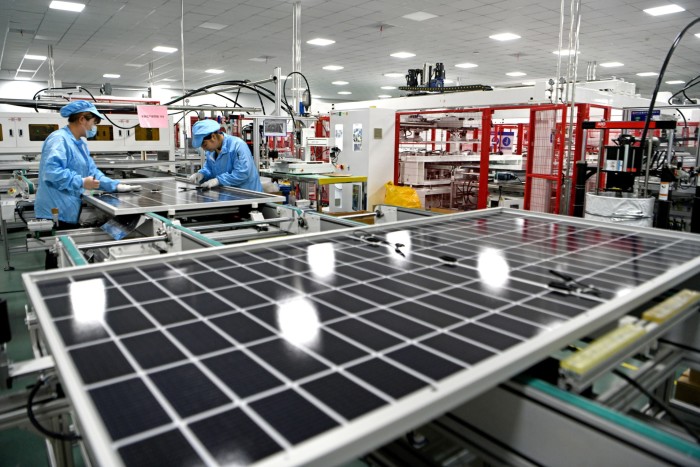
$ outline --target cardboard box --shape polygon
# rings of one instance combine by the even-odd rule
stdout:
[[[693,383],[689,380],[688,376],[684,373],[676,382],[675,395],[674,394],[675,399],[700,407],[700,386]]]

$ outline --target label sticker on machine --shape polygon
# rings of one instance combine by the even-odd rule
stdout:
[[[142,128],[168,128],[168,117],[167,108],[163,106],[137,106],[137,110],[139,123]]]

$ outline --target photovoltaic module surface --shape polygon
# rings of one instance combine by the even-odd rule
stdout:
[[[137,184],[142,187],[141,191],[122,193],[103,193],[82,197],[86,202],[114,216],[173,210],[189,210],[220,207],[226,207],[284,201],[284,197],[280,196],[228,187],[218,187],[211,189],[204,189],[194,184],[170,178],[163,179],[127,180],[132,184]]]
[[[604,324],[632,309],[620,297],[653,297],[673,284],[672,274],[698,269],[693,262],[700,252],[700,242],[689,235],[627,229],[561,217],[500,210],[441,217],[242,247],[229,247],[147,259],[129,264],[111,264],[24,276],[25,283],[88,444],[98,462],[131,465],[171,465],[339,462],[359,453],[357,445],[344,451],[342,447],[361,441],[368,451],[386,438],[434,416],[500,382],[581,335],[591,323]],[[586,286],[566,289],[564,276]]]

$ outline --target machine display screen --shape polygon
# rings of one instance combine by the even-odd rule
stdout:
[[[48,136],[54,131],[59,129],[59,124],[29,124],[29,137],[30,141],[45,141]]]
[[[270,136],[287,136],[287,119],[267,119],[263,121],[263,135],[267,137]]]
[[[135,128],[135,137],[136,141],[160,141],[159,128],[143,128],[139,126]]]
[[[89,141],[114,141],[114,127],[111,125],[97,125],[97,132],[96,136],[92,138],[88,138]]]

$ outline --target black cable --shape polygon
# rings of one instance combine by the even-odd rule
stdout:
[[[694,432],[692,428],[676,415],[665,402],[642,386],[639,382],[619,370],[615,369],[611,372],[617,376],[623,379],[633,386],[652,401],[667,412],[672,419],[678,424],[694,439],[696,443],[700,444],[700,436]]]
[[[46,436],[55,439],[63,441],[74,441],[81,440],[82,436],[73,433],[69,434],[59,433],[51,431],[41,425],[36,418],[33,411],[34,398],[41,387],[45,384],[46,380],[41,376],[30,392],[27,405],[27,415],[32,425],[40,432]]]
[[[645,121],[645,125],[643,131],[640,142],[640,147],[644,148],[646,137],[648,132],[657,95],[667,67],[674,52],[681,39],[688,30],[700,21],[700,18],[696,18],[687,25],[677,36],[668,52],[661,69],[651,99],[650,104]]]

